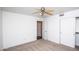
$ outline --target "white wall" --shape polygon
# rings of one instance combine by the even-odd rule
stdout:
[[[40,17],[38,17],[37,19],[36,17],[37,21],[44,21],[44,18]]]
[[[56,16],[52,16],[48,18],[48,40],[58,43],[59,43],[59,19],[58,15],[54,15]]]
[[[61,42],[61,26],[59,26],[61,22],[61,20],[60,22],[61,18],[65,19],[66,18],[72,18],[79,17],[79,9],[76,10],[74,10],[67,12],[64,13],[64,16],[60,17],[59,14],[55,15],[52,16],[47,18],[48,22],[47,20],[48,26],[48,31],[47,29],[48,35],[47,33],[48,39],[48,40],[58,43],[64,44],[62,43]],[[66,41],[72,42],[69,44],[73,44],[69,46],[71,47],[75,47],[75,37],[73,41],[69,40]],[[75,24],[75,20],[73,23]],[[68,28],[66,29],[70,29],[72,28]],[[73,35],[75,34],[74,32]],[[74,26],[73,28],[75,28]],[[67,45],[66,43],[65,45]],[[74,29],[74,31],[75,31],[75,30]],[[64,42],[64,39],[63,40]]]
[[[48,21],[45,17],[43,23],[43,39],[46,40],[48,39]]]
[[[2,50],[2,12],[0,7],[0,50]]]
[[[36,18],[31,16],[23,15],[9,12],[3,11],[3,48],[7,48],[22,44],[33,41],[37,40],[36,39],[36,28],[37,30],[36,25],[36,19],[35,21]]]

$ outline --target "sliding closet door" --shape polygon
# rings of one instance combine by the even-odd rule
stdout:
[[[60,22],[61,26],[60,25],[61,29],[61,33],[60,31],[61,35],[61,37],[60,41],[61,39],[61,44],[63,44],[71,47],[75,47],[75,18],[61,18],[61,24]]]

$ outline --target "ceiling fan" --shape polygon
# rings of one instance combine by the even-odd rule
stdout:
[[[41,9],[36,9],[37,11],[33,13],[36,14],[38,13],[42,16],[46,15],[44,14],[50,15],[54,15],[52,14],[53,10],[52,9],[48,9],[44,7],[39,8]]]

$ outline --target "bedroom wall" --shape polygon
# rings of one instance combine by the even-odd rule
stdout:
[[[44,18],[43,25],[43,39],[46,40],[48,39],[48,22],[47,18]]]
[[[59,43],[59,19],[58,15],[54,15],[48,18],[48,32],[47,30],[48,34],[48,40],[52,41],[53,42]]]
[[[7,48],[15,46],[26,43],[33,41],[37,40],[36,39],[36,24],[37,24],[35,19],[37,18],[34,17],[25,15],[14,13],[3,11],[3,47],[4,49]]]
[[[75,41],[77,40],[75,39],[75,30],[77,29],[75,27],[76,22],[75,21],[76,21],[76,17],[79,17],[79,9],[76,10],[72,10],[73,11],[65,12],[63,17],[61,17],[61,21],[66,19],[72,19],[71,23],[73,23],[73,31],[72,34],[74,34],[72,35],[72,39],[69,40],[69,39],[64,38],[64,39],[61,39],[61,44],[63,44],[75,48],[75,45],[76,44]],[[69,28],[70,32],[71,32],[72,29],[71,26],[70,28],[69,27],[66,30],[68,30]],[[69,31],[67,31],[67,35],[69,33]],[[71,24],[69,26],[72,25]],[[62,33],[61,35],[63,35]],[[71,29],[71,30],[70,29]],[[65,43],[66,42],[66,43]]]
[[[70,42],[70,44],[72,44],[72,45],[68,45],[68,44],[63,43],[65,41],[65,39],[63,39],[61,40],[61,29],[60,29],[61,27],[60,27],[60,24],[62,19],[64,20],[64,19],[68,18],[68,19],[71,18],[72,19],[72,18],[79,17],[79,9],[76,10],[72,10],[72,11],[64,12],[64,16],[62,16],[60,17],[59,14],[56,14],[56,15],[51,16],[47,18],[48,21],[47,21],[48,25],[47,28],[49,29],[47,31],[48,33],[47,36],[48,36],[48,40],[52,41],[52,42],[60,43],[74,48],[75,47],[75,38],[73,40],[68,40],[66,39],[66,43],[68,41],[68,43]],[[75,24],[75,21],[74,21],[74,24]],[[69,27],[68,29],[70,29]],[[75,32],[75,31],[74,31]],[[74,33],[73,33],[74,34]],[[61,42],[62,41],[62,42]]]
[[[2,50],[2,12],[0,7],[0,50]]]

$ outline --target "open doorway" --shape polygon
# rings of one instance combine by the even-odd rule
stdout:
[[[79,17],[76,17],[76,23],[75,28],[76,26],[75,33],[75,47],[78,48],[79,48]]]
[[[42,39],[42,21],[37,21],[37,40]]]

